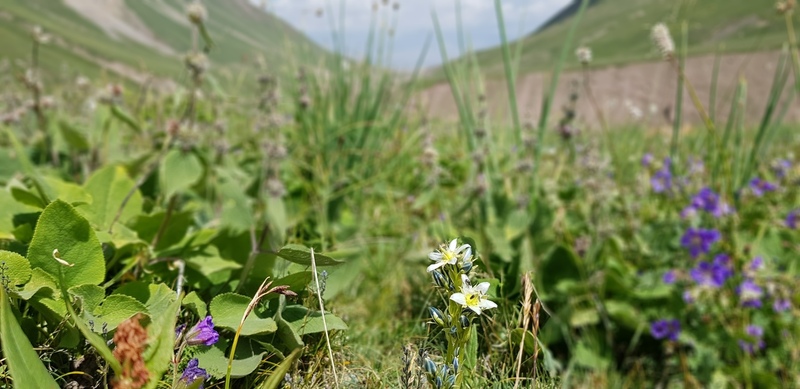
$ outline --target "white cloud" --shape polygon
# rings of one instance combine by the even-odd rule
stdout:
[[[434,33],[431,12],[435,9],[440,21],[448,50],[451,56],[458,54],[458,42],[456,10],[456,0],[390,0],[385,7],[382,0],[351,0],[345,2],[346,6],[344,17],[348,55],[358,57],[363,56],[367,33],[374,17],[379,28],[387,29],[395,26],[392,66],[399,69],[409,69],[413,67],[428,35]],[[332,0],[251,0],[257,3],[266,4],[266,8],[293,25],[319,43],[330,48],[332,44],[329,12],[333,11],[335,22],[339,22],[340,1]],[[572,0],[502,0],[506,29],[510,39],[529,33]],[[476,49],[494,46],[500,42],[493,0],[460,0],[463,30],[470,45]],[[435,43],[428,52],[425,65],[429,66],[442,62]],[[394,3],[400,4],[397,11],[391,10]],[[378,12],[373,12],[373,6],[378,3]],[[322,10],[323,16],[317,16],[318,10]]]

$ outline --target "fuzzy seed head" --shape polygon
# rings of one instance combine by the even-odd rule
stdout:
[[[578,59],[581,64],[585,65],[590,63],[592,59],[592,52],[590,48],[584,46],[580,46],[576,51],[576,55]]]
[[[671,58],[674,54],[675,50],[675,45],[668,28],[664,23],[658,23],[653,27],[651,32],[651,36],[656,46],[661,53],[664,58],[667,59]]]
[[[191,23],[198,25],[204,22],[207,18],[207,10],[199,1],[195,1],[187,6],[186,12],[188,18]]]

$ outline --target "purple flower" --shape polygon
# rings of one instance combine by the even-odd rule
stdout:
[[[647,167],[649,167],[652,163],[654,159],[653,155],[651,153],[647,153],[645,154],[644,154],[641,160],[641,162],[642,166]]]
[[[205,369],[200,368],[198,360],[193,357],[188,363],[180,379],[175,387],[179,389],[203,389],[205,380],[209,377]]]
[[[681,245],[689,250],[691,256],[695,258],[701,254],[709,252],[712,245],[722,238],[719,232],[715,230],[697,229],[689,227],[681,239]]]
[[[753,178],[749,184],[751,191],[756,197],[761,197],[767,192],[771,192],[777,190],[777,186],[765,180],[758,178]]]
[[[764,262],[762,257],[755,257],[748,265],[748,269],[751,271],[757,271],[763,269],[764,265]]]
[[[787,175],[789,170],[792,166],[790,161],[785,159],[781,159],[774,163],[772,167],[773,172],[775,176],[781,179],[785,178]]]
[[[685,213],[690,213],[687,209],[691,209],[695,211],[704,211],[712,215],[717,218],[733,213],[732,208],[726,203],[720,199],[720,196],[707,187],[702,189],[692,198],[691,203],[688,208],[683,211]]]
[[[725,279],[727,279],[733,276],[734,272],[729,256],[726,254],[717,254],[714,259],[714,266],[718,267],[719,273],[723,275]]]
[[[666,338],[673,341],[677,341],[679,335],[681,330],[680,322],[676,319],[669,320],[661,319],[663,320],[658,320],[652,323],[650,330],[652,336],[656,339],[662,339]]]
[[[214,330],[214,326],[211,315],[207,317],[199,322],[186,333],[185,340],[188,345],[192,346],[201,345],[210,346],[216,343],[219,338],[218,332]]]
[[[800,209],[796,209],[791,211],[790,211],[786,217],[785,222],[786,226],[791,229],[796,229],[797,227],[798,217],[800,217]]]
[[[773,310],[778,313],[787,311],[791,309],[792,305],[791,300],[787,299],[776,299],[773,303]]]
[[[760,308],[762,305],[761,299],[763,295],[763,291],[752,279],[747,279],[743,281],[737,289],[740,298],[740,302],[743,307]]]
[[[683,301],[687,304],[691,304],[695,302],[695,297],[692,292],[692,291],[688,289],[683,292],[682,297]]]
[[[664,166],[663,168],[656,172],[653,176],[650,181],[652,189],[654,193],[663,193],[670,190],[672,186],[672,175],[670,171],[668,166]]]
[[[704,162],[700,159],[691,158],[689,162],[689,169],[688,174],[691,175],[696,175],[704,173],[705,169]]]
[[[745,331],[746,335],[751,339],[740,339],[738,343],[741,349],[747,353],[752,355],[756,351],[764,348],[765,344],[763,340],[763,328],[759,326],[755,325],[748,325]]]
[[[668,270],[663,276],[662,281],[666,284],[674,284],[676,280],[676,275],[674,270]]]
[[[711,263],[702,261],[694,268],[690,271],[690,275],[697,284],[704,287],[718,288],[722,287],[729,276],[730,270],[725,266],[719,263],[715,259],[715,263]]]

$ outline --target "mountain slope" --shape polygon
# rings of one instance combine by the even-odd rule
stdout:
[[[771,1],[691,0],[598,0],[587,10],[576,34],[576,43],[592,47],[595,59],[593,65],[613,65],[658,59],[659,54],[652,46],[649,36],[650,28],[657,22],[667,22],[676,42],[680,41],[681,21],[688,21],[689,53],[695,55],[713,52],[721,48],[729,52],[743,52],[767,50],[779,47],[786,39],[785,26],[782,17],[777,16]],[[513,43],[512,49],[521,41],[522,49],[520,73],[535,70],[549,69],[560,54],[561,48],[580,1],[575,0],[572,4],[537,31]],[[502,57],[500,48],[496,47],[475,53],[482,68],[492,74],[500,74],[502,70]],[[577,65],[576,61],[570,57],[568,64]]]
[[[107,71],[134,81],[141,81],[149,75],[164,77],[177,77],[183,73],[183,56],[192,46],[191,26],[185,16],[185,1],[179,0],[3,0],[0,9],[0,36],[3,46],[0,57],[22,64],[30,62],[31,45],[30,32],[33,25],[39,25],[53,37],[52,42],[41,49],[40,65],[46,70],[70,77],[79,74],[94,76]],[[325,51],[278,18],[255,7],[247,0],[204,1],[208,11],[207,27],[216,45],[209,55],[214,71],[234,70],[254,64],[257,57],[273,73],[289,72],[291,65],[315,62],[325,55]]]

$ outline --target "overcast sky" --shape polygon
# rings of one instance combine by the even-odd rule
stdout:
[[[366,38],[373,12],[373,4],[378,3],[378,24],[387,30],[396,22],[394,48],[391,66],[397,69],[412,70],[423,47],[426,36],[433,33],[431,10],[436,9],[444,32],[449,56],[458,55],[455,0],[389,0],[387,6],[383,6],[383,0],[350,0],[346,3],[346,28],[347,54],[355,58],[363,57]],[[320,44],[328,48],[332,48],[331,28],[327,14],[329,3],[337,13],[341,0],[252,0],[256,3],[265,4],[267,9],[290,23]],[[572,0],[502,0],[507,30],[510,39],[529,33]],[[497,45],[500,40],[498,32],[493,0],[461,0],[463,26],[473,47],[478,49]],[[429,66],[441,63],[441,57],[434,41],[427,54],[425,65]],[[399,10],[392,11],[393,3],[399,3]],[[326,14],[318,18],[318,10],[322,10]]]

